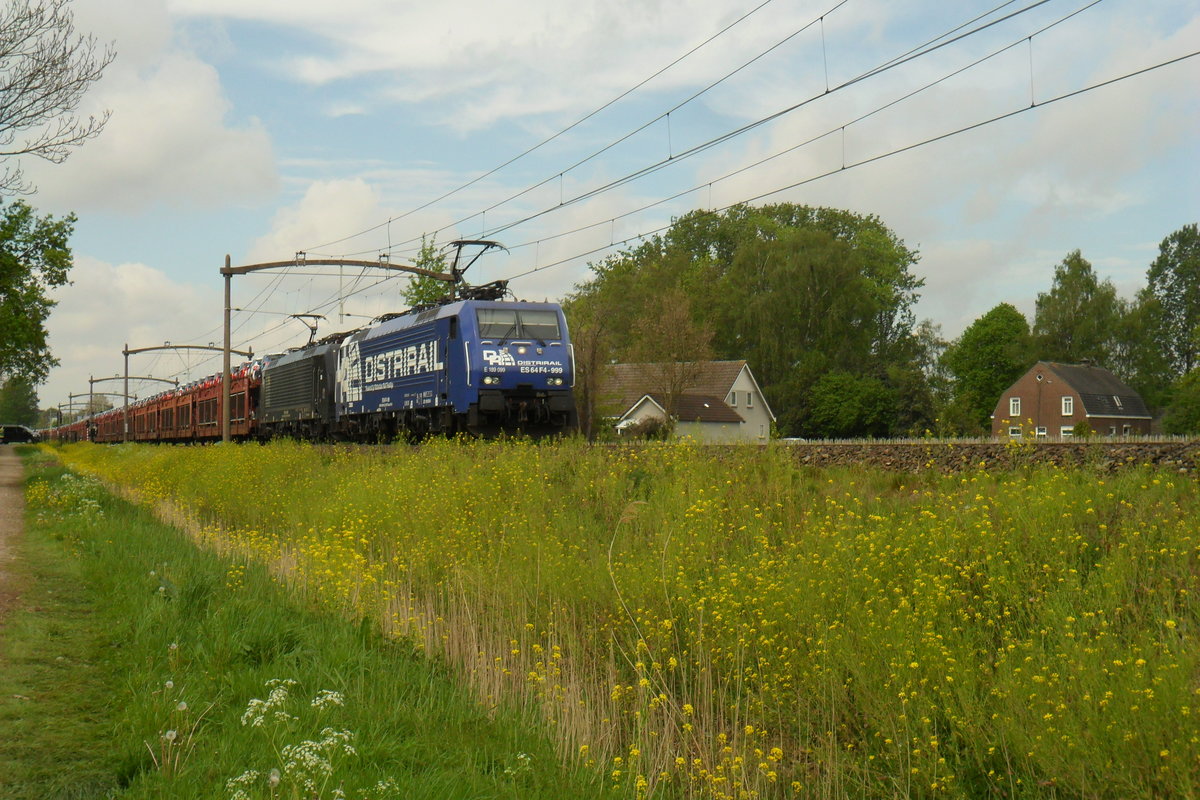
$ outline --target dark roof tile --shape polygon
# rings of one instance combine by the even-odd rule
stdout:
[[[655,387],[657,374],[662,365],[643,363],[629,364],[615,364],[607,366],[599,391],[601,406],[607,408],[619,408],[616,413],[622,413],[647,394],[652,394]],[[739,374],[746,365],[746,360],[700,362],[698,374],[692,385],[683,390],[685,395],[701,395],[718,398],[727,396]]]
[[[1089,364],[1072,365],[1053,362],[1042,362],[1078,393],[1084,406],[1085,413],[1095,416],[1151,418],[1151,414],[1139,394],[1121,381],[1107,369]]]

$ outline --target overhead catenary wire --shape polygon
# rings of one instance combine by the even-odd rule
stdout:
[[[812,182],[848,169],[854,168],[913,149],[990,124],[1009,118],[1025,111],[1049,105],[1071,97],[1109,85],[1138,75],[1194,57],[1198,53],[1191,53],[1184,56],[1157,64],[1139,71],[1131,73],[1106,81],[1088,86],[1078,90],[1044,100],[1040,102],[1032,101],[1028,107],[1016,110],[951,131],[939,135],[916,143],[865,159],[841,165],[836,169],[825,172],[785,186],[773,189],[764,193],[741,199],[739,203],[751,202]],[[533,269],[518,273],[509,279],[512,280],[562,264],[575,260],[584,256],[590,255],[610,249],[616,244],[625,244],[641,236],[649,236],[667,229],[664,227],[649,231],[644,231],[636,236],[626,238],[618,242],[613,239],[609,246],[605,247],[595,248],[555,262],[548,264],[537,266]],[[783,154],[779,153],[748,166],[714,179],[705,182],[699,187],[694,187],[686,191],[677,194],[667,199],[675,199],[711,183],[718,182],[738,173]],[[394,275],[361,288],[363,292],[371,289],[392,279]],[[313,310],[327,307],[331,304],[337,302],[336,297],[328,301],[314,306]],[[880,110],[903,100],[912,95],[911,93],[869,113],[876,113]],[[284,326],[275,326],[255,335],[260,336],[270,335],[270,333],[283,327]],[[1022,37],[1021,42],[1031,41],[1033,37],[1045,30],[1044,28],[1034,33]],[[866,114],[840,126],[842,129],[863,119],[871,114]],[[271,283],[277,285],[288,272],[283,270],[278,275],[278,277]],[[1080,9],[1074,12],[1069,17],[1097,4],[1100,0],[1095,1]],[[608,224],[612,219],[616,219],[637,212],[630,212],[595,224]],[[544,241],[551,238],[556,238],[565,234],[556,234],[555,236],[547,237],[541,237],[536,241]],[[584,226],[586,227],[572,232],[576,232],[593,226]],[[350,294],[358,294],[357,290],[344,296],[350,296]],[[512,249],[527,245],[514,245]],[[259,295],[256,295],[256,299],[265,291],[261,289]],[[810,143],[820,136],[805,142]],[[795,149],[794,147],[784,152],[789,152]],[[1016,12],[1008,18],[1022,12]],[[724,206],[721,211],[731,206]],[[246,324],[244,320],[239,327]],[[797,147],[803,146],[804,143],[795,146]],[[830,135],[828,132],[821,136]],[[358,278],[362,279],[362,272]],[[1043,3],[1036,3],[1035,5],[1040,5]],[[958,74],[959,70],[952,74]],[[324,277],[332,277],[325,274]],[[974,64],[980,63],[977,60]],[[1013,46],[1009,44],[1009,49]],[[973,65],[969,65],[965,69]]]
[[[311,307],[305,311],[296,313],[312,313],[335,306],[340,300],[369,290],[378,286],[395,280],[400,276],[396,274],[389,274],[368,285],[343,294],[334,293],[331,297]],[[246,349],[249,345],[254,344],[261,338],[288,327],[288,320],[283,320],[232,344],[233,349]],[[203,365],[220,358],[220,354],[215,354],[210,356],[206,356],[197,361],[193,368],[198,368]],[[278,345],[269,345],[264,348],[260,346],[255,349],[264,354],[271,352],[276,346],[281,346],[282,342]],[[171,377],[178,377],[182,372],[172,373]],[[287,339],[295,339],[294,335],[289,334]],[[337,277],[327,274],[322,277]]]
[[[503,232],[527,223],[569,206],[612,190],[665,167],[685,160],[704,151],[770,123],[825,97],[929,54],[1040,7],[1053,0],[1037,0],[1004,16],[965,31],[971,25],[1011,5],[1015,0],[1006,0],[995,7],[865,71],[825,91],[813,95],[759,119],[724,133],[681,152],[647,165],[585,192],[512,221],[480,232],[483,238],[492,238]],[[587,162],[701,96],[734,74],[802,31],[812,26],[844,4],[844,0],[820,16],[812,20],[774,45],[671,108],[563,170],[557,170],[549,177],[483,209],[464,216],[436,231],[434,235],[461,225],[482,214],[496,209]],[[419,236],[397,243],[401,246],[415,244]]]
[[[559,179],[564,175],[591,161],[664,119],[705,94],[803,32],[816,25],[827,16],[846,4],[850,0],[839,0],[831,8],[807,22],[753,57],[668,109],[655,115],[650,119],[566,167],[554,171],[545,178],[478,211],[472,213],[434,231],[434,236],[450,228],[455,228],[476,217],[480,217],[520,197]],[[391,220],[328,244],[310,248],[309,253],[379,229],[389,224]],[[407,246],[417,241],[416,237],[398,243]],[[1006,0],[1005,5],[1015,0]],[[1051,0],[1039,0],[1046,3]]]
[[[1006,52],[1092,8],[1104,0],[1091,0],[1091,2],[1028,34],[973,61],[854,118],[834,126],[823,132],[782,150],[713,178],[709,178],[688,188],[617,215],[561,232],[539,236],[535,239],[508,246],[511,251],[576,234],[620,220],[665,204],[743,173],[837,133],[844,133],[847,128],[895,106]],[[844,165],[845,154],[843,149],[842,160]]]
[[[754,202],[858,167],[863,166],[999,122],[1142,75],[1200,56],[1200,49],[1162,62],[1040,101],[904,146],[811,176],[807,178],[754,195],[745,197],[717,209],[712,209],[713,213],[727,210],[735,206]],[[611,250],[613,244],[590,249],[542,266],[509,276],[506,280],[512,281],[554,267],[575,261],[580,258]],[[632,241],[664,232],[670,228],[670,224],[627,237],[617,244],[625,245]]]
[[[317,251],[383,228],[449,198],[506,168],[554,141],[649,83],[723,35],[774,1],[764,0],[752,9],[642,80],[555,133],[464,184],[416,207],[369,228],[333,241],[307,248],[307,252]]]
[[[790,114],[816,101],[920,57],[1021,14],[1043,5],[1052,0],[1039,0],[998,20],[994,20],[970,31],[943,42],[938,41],[949,34],[944,34],[932,40],[933,44],[919,48],[835,86],[823,93],[812,96],[759,119],[696,145],[668,158],[660,160],[575,196],[568,200],[500,226],[487,230],[485,236],[491,237],[554,212],[562,208],[597,196],[692,157]]]

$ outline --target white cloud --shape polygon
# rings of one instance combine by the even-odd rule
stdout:
[[[163,205],[190,208],[244,203],[265,196],[277,187],[271,140],[261,124],[252,118],[243,123],[229,123],[231,107],[216,69],[175,44],[161,3],[124,1],[113,4],[93,0],[77,4],[77,26],[94,33],[100,41],[116,40],[117,58],[84,97],[83,114],[98,114],[109,109],[113,114],[102,134],[73,153],[63,165],[50,165],[35,161],[24,163],[27,174],[39,186],[39,203],[81,211],[100,210],[140,211]]]
[[[315,246],[379,224],[387,215],[381,207],[378,191],[361,178],[311,182],[298,204],[278,210],[272,222],[270,230],[253,243],[246,258],[248,264],[284,260],[294,255],[298,248]],[[359,256],[367,260],[371,256]]]
[[[72,284],[57,290],[53,296],[58,302],[49,321],[49,345],[62,365],[52,371],[46,385],[38,391],[44,405],[67,401],[67,393],[87,392],[89,376],[106,377],[123,373],[122,349],[156,346],[168,340],[178,344],[204,344],[218,338],[222,302],[219,284],[204,286],[175,282],[160,270],[140,263],[110,264],[85,256],[77,256],[71,274]],[[170,378],[185,370],[189,363],[196,365],[193,377],[220,369],[217,363],[199,366],[202,355],[132,355],[129,366],[131,374]],[[121,392],[118,382],[97,386],[97,390]],[[153,384],[146,384],[141,393],[156,390]],[[205,335],[203,342],[187,338]]]
[[[171,11],[188,17],[248,20],[296,30],[321,44],[273,54],[277,73],[318,87],[336,82],[363,93],[358,101],[415,103],[420,116],[464,131],[477,130],[497,121],[550,112],[577,111],[598,105],[641,80],[749,10],[730,1],[630,0],[584,4],[539,0],[518,4],[461,1],[432,4],[393,3],[382,0],[352,0],[337,4],[311,1],[242,3],[231,0],[175,0]],[[776,3],[754,17],[758,25],[741,26],[684,64],[655,80],[654,89],[696,85],[697,81],[716,77],[748,53],[757,52],[786,25],[797,25],[818,13],[814,7],[799,12]],[[369,91],[353,85],[355,79],[370,79],[382,85]]]

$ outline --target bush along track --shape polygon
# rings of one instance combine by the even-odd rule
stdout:
[[[17,799],[66,797],[169,798],[547,798],[596,797],[596,790],[561,770],[550,743],[501,707],[484,712],[438,665],[405,643],[384,639],[369,622],[355,624],[312,609],[287,594],[259,565],[224,560],[196,548],[186,537],[106,492],[93,478],[75,476],[38,454],[27,461],[27,528],[14,569],[24,592],[0,633],[0,796]]]

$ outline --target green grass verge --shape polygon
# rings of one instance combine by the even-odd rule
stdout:
[[[23,590],[22,599],[0,634],[0,798],[146,797],[196,798],[241,797],[569,798],[597,796],[584,776],[563,773],[548,739],[510,712],[486,713],[446,672],[406,643],[386,640],[369,625],[354,625],[303,606],[281,589],[260,566],[229,563],[194,547],[183,535],[103,491],[96,482],[74,476],[40,456],[27,459],[27,527],[14,568]]]
[[[95,591],[85,584],[81,560],[63,557],[62,542],[37,531],[12,544],[18,549],[15,562],[10,565],[9,576],[21,598],[19,605],[0,630],[0,797],[19,799],[99,797],[116,786],[115,764],[109,756],[112,711],[108,687],[119,683],[119,675],[104,657],[111,641],[94,612]]]

